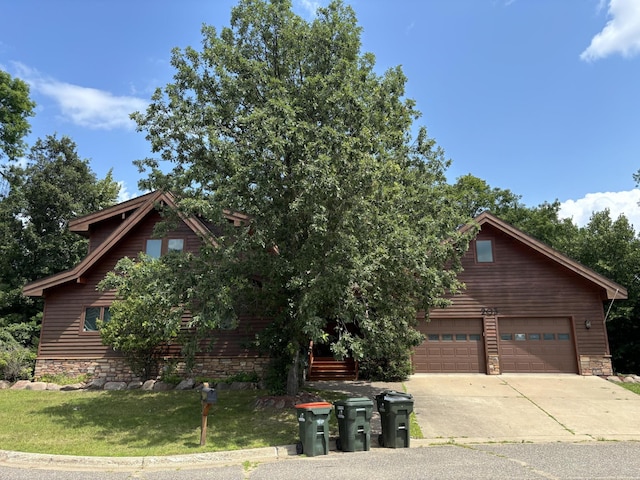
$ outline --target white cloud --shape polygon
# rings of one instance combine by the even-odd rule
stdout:
[[[640,232],[640,207],[638,204],[640,201],[640,189],[634,189],[629,191],[589,193],[583,198],[576,200],[568,200],[561,203],[559,214],[559,218],[570,218],[577,226],[585,226],[593,213],[609,209],[611,218],[614,220],[623,214],[629,221],[633,225],[636,232]]]
[[[91,129],[110,130],[121,128],[128,129],[135,129],[135,123],[128,117],[132,112],[145,110],[148,101],[132,96],[116,96],[106,91],[61,82],[43,75],[37,71],[19,63],[15,66],[19,72],[18,76],[30,85],[32,90],[53,99],[59,106],[63,118],[77,125]]]
[[[617,53],[621,54],[625,57],[630,57],[640,53],[640,0],[610,0],[608,11],[609,20],[601,32],[594,36],[589,47],[582,52],[580,59],[587,61],[593,61]]]
[[[298,0],[297,2],[302,9],[306,11],[309,16],[315,17],[318,9],[322,6],[322,2],[318,0]]]

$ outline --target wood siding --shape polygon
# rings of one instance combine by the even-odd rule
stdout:
[[[604,319],[604,298],[601,289],[581,276],[563,267],[546,256],[529,248],[516,239],[489,225],[484,224],[476,239],[491,240],[493,244],[494,263],[477,263],[475,259],[475,246],[473,242],[461,261],[464,269],[458,278],[466,284],[466,290],[450,298],[453,304],[447,308],[430,311],[430,317],[439,319],[472,318],[480,316],[491,316],[497,309],[498,327],[500,318],[555,318],[559,317],[572,318],[577,355],[609,355]],[[486,344],[488,354],[497,349],[496,344]],[[591,329],[586,329],[585,320],[591,320]]]
[[[38,355],[41,359],[65,358],[69,359],[113,357],[119,355],[109,347],[103,345],[98,332],[83,332],[83,312],[87,306],[109,306],[115,298],[113,292],[98,292],[96,286],[115,265],[118,260],[126,256],[134,259],[144,249],[146,238],[152,238],[154,225],[162,219],[157,212],[153,212],[142,221],[89,271],[83,277],[81,283],[71,282],[46,290],[45,305]],[[232,356],[257,355],[247,347],[249,342],[253,339],[257,330],[262,330],[266,324],[266,320],[260,319],[243,318],[236,329],[218,331],[210,343],[209,355]],[[180,222],[176,229],[168,233],[167,237],[185,239],[185,251],[197,252],[201,244],[199,237],[184,223]],[[106,238],[109,233],[108,228],[99,228],[97,238]],[[117,228],[119,221],[103,222],[103,227]],[[99,243],[95,243],[92,236],[92,243],[95,248]]]

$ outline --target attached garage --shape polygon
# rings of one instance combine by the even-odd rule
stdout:
[[[499,329],[499,342],[500,370],[504,373],[577,373],[578,371],[570,318],[530,318],[526,319],[502,318],[498,321]]]
[[[482,328],[482,319],[433,319],[427,323],[423,323],[420,328],[421,332],[425,334],[426,340],[414,350],[413,361],[414,368],[416,373],[486,373],[486,364]]]

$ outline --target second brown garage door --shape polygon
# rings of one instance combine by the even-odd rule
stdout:
[[[577,365],[570,321],[568,318],[541,318],[537,319],[499,319],[499,345],[501,372],[506,373],[577,373]]]
[[[414,350],[413,361],[415,373],[486,373],[486,365],[482,332],[482,319],[433,319],[429,322],[420,324],[419,330],[426,335],[426,340]]]

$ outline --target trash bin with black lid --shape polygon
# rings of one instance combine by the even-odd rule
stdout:
[[[362,451],[366,451],[370,450],[370,423],[373,407],[373,401],[365,397],[359,398],[347,398],[349,399],[334,402],[336,418],[337,418],[339,430],[339,438],[336,442],[337,449],[347,452]]]
[[[329,448],[329,416],[333,406],[327,402],[315,402],[295,405],[299,426],[300,441],[296,446],[296,451],[299,455],[303,453],[309,456],[324,455],[328,454]]]
[[[377,439],[380,446],[391,448],[404,448],[410,446],[410,415],[413,410],[413,398],[411,394],[390,390],[386,390],[376,396],[376,405],[381,417],[382,432]]]

